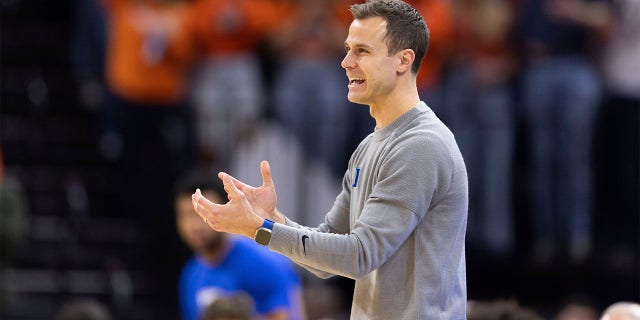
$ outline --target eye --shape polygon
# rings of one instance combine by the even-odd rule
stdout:
[[[369,51],[363,48],[359,48],[358,47],[357,52],[361,54],[362,53],[368,53]]]

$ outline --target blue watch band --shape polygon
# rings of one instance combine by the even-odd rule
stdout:
[[[273,230],[274,222],[268,219],[265,219],[263,223],[262,227],[271,230]]]

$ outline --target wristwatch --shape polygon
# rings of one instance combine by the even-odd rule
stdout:
[[[268,246],[270,242],[273,228],[274,222],[268,219],[265,219],[262,226],[256,230],[256,232],[254,236],[254,240],[259,244],[264,246]]]

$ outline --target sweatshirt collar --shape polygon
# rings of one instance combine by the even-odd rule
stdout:
[[[425,103],[421,101],[417,105],[410,109],[388,125],[382,128],[375,128],[374,130],[373,137],[376,141],[380,141],[387,138],[388,136],[398,128],[403,126],[408,123],[412,120],[416,118],[419,114],[424,113],[430,110],[430,109]]]

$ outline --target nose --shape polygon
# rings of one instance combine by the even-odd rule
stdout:
[[[341,63],[341,67],[345,69],[351,69],[355,67],[355,63],[350,52],[347,52]]]

